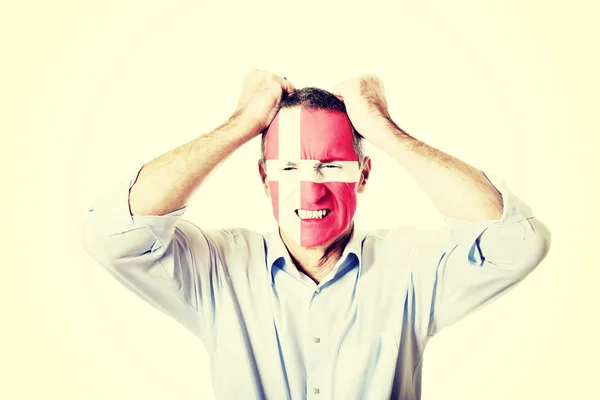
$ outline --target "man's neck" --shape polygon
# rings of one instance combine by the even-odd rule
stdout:
[[[339,260],[346,246],[352,237],[354,225],[352,223],[340,236],[327,243],[322,246],[310,247],[302,247],[290,239],[280,230],[280,235],[284,244],[287,248],[289,252],[293,262],[297,268],[308,276],[318,284],[334,267]]]

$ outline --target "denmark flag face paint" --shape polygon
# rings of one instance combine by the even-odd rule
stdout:
[[[266,173],[274,214],[282,230],[302,247],[312,247],[325,244],[340,235],[350,224],[355,214],[357,203],[357,194],[356,190],[360,175],[358,159],[353,147],[353,135],[350,123],[345,113],[333,110],[317,110],[296,107],[281,109],[272,122],[267,132],[266,141]]]

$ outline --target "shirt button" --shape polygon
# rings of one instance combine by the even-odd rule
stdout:
[[[314,291],[318,294],[320,293],[320,288],[318,288]]]
[[[314,394],[319,394],[320,392],[321,391],[317,388],[314,388],[313,391]]]
[[[318,337],[314,337],[314,343],[320,343],[320,338]]]

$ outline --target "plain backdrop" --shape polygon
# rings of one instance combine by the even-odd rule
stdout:
[[[234,110],[243,76],[253,66],[288,77],[297,87],[314,86],[330,90],[337,82],[364,73],[377,73],[384,82],[392,118],[410,134],[483,170],[506,178],[511,188],[553,232],[550,254],[526,280],[497,302],[438,334],[425,350],[423,400],[600,398],[597,387],[598,333],[597,266],[592,258],[597,236],[598,210],[597,170],[598,51],[593,2],[497,1],[302,1],[170,1],[112,0],[89,2],[60,0],[55,2],[25,1],[0,5],[0,93],[3,273],[0,282],[2,325],[0,336],[0,399],[212,399],[208,359],[200,340],[119,285],[81,249],[78,227],[95,198],[149,160],[222,124]],[[256,168],[260,144],[255,138],[221,165],[194,197],[184,217],[205,228],[239,226],[264,232],[274,225],[269,202],[262,191]],[[432,205],[400,166],[378,149],[367,145],[373,160],[372,178],[360,199],[356,221],[363,229],[407,225],[434,227],[444,223]]]

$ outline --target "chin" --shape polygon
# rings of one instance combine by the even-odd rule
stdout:
[[[303,239],[301,245],[301,247],[308,248],[321,247],[325,246],[328,242],[329,241],[323,241],[318,239],[310,240]]]
[[[328,246],[340,237],[346,232],[346,229],[337,229],[334,231],[327,232],[320,234],[314,234],[306,235],[302,236],[301,243],[302,247],[308,248],[315,247],[324,247]]]

